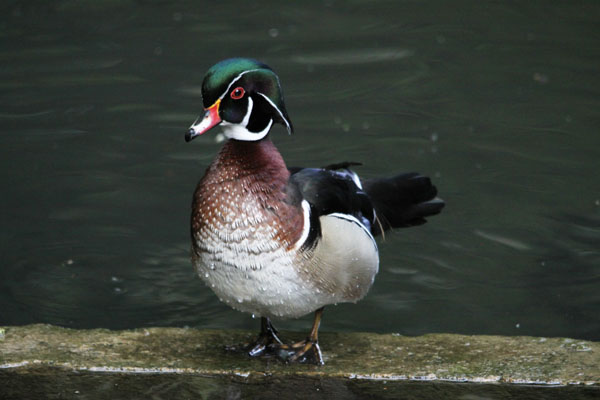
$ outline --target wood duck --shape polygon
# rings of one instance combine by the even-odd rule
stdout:
[[[274,123],[280,123],[292,134],[293,127],[285,107],[278,77],[270,67],[253,59],[234,58],[219,62],[208,70],[201,87],[205,114],[194,123],[184,137],[189,141],[219,125],[228,139],[197,185],[193,198],[191,219],[192,261],[199,275],[221,300],[235,309],[261,317],[261,332],[254,343],[229,349],[246,351],[251,356],[274,356],[289,362],[324,363],[318,340],[318,330],[324,307],[331,304],[358,301],[365,296],[372,285],[379,266],[378,248],[374,237],[391,228],[413,226],[425,223],[425,218],[439,213],[444,206],[429,178],[411,172],[388,178],[362,180],[350,168],[354,163],[340,163],[321,168],[288,168],[268,134]],[[315,311],[313,327],[306,340],[291,344],[282,342],[271,322],[271,318],[296,318]]]

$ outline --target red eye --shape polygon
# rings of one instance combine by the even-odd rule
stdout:
[[[235,100],[241,99],[244,95],[245,94],[245,90],[241,87],[237,87],[230,93],[230,97]]]

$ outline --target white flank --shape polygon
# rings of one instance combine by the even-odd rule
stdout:
[[[376,242],[369,229],[355,217],[353,215],[340,213],[331,213],[333,214],[329,214],[326,216],[333,217],[334,217],[354,222],[355,223],[361,227],[367,234],[370,238],[375,248],[377,248],[377,246]]]

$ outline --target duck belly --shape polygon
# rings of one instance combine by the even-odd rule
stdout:
[[[275,241],[262,245],[259,252],[256,247],[239,242],[226,244],[222,242],[216,247],[204,242],[202,247],[206,250],[193,257],[198,274],[223,302],[240,311],[271,318],[298,318],[326,305],[343,302],[356,302],[365,296],[372,284],[378,269],[378,256],[377,247],[370,233],[355,219],[333,216],[320,217],[322,236],[312,248],[306,251],[280,248]]]
[[[243,254],[236,254],[236,262],[230,259],[224,260],[211,254],[205,253],[195,261],[198,274],[223,302],[237,310],[259,316],[274,318],[296,318],[307,314],[323,306],[332,302],[327,294],[322,293],[309,282],[304,282],[294,267],[293,261],[294,257],[281,250],[281,254],[265,262],[265,255]]]

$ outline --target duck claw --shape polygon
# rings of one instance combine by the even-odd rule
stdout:
[[[288,352],[286,362],[294,363],[295,362],[305,364],[309,364],[324,365],[322,353],[318,342],[307,339],[307,340],[290,345],[287,350],[282,350]]]
[[[288,344],[284,344],[278,336],[278,332],[273,326],[268,318],[262,316],[261,323],[261,331],[258,337],[253,343],[246,343],[241,345],[225,346],[226,351],[240,352],[244,352],[251,357],[275,357],[287,363],[295,363],[324,365],[322,354],[318,341],[318,336],[317,334],[323,309],[323,307],[315,312],[315,318],[311,332],[307,339],[299,342]]]

